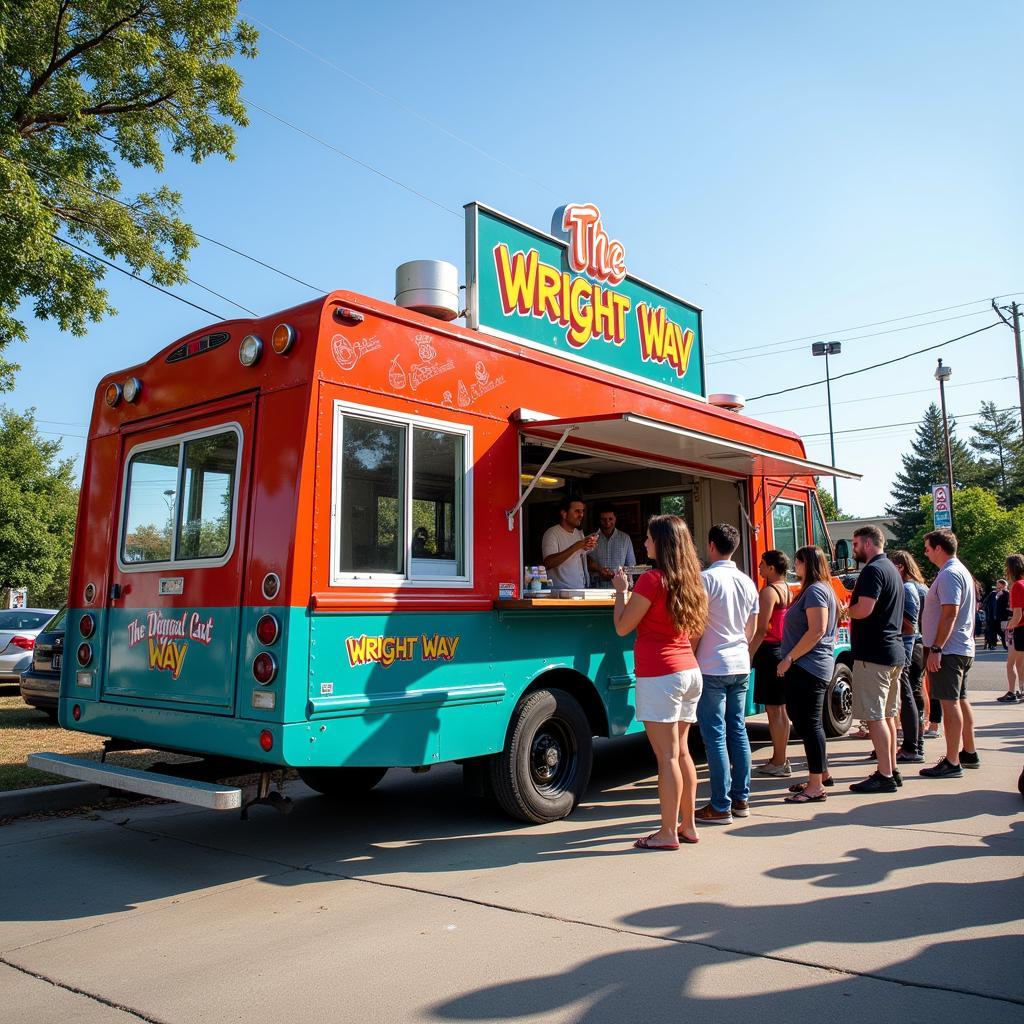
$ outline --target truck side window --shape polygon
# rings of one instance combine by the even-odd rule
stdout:
[[[801,503],[783,500],[777,500],[772,511],[773,543],[775,548],[786,553],[792,565],[796,551],[807,544],[806,516],[806,506]]]

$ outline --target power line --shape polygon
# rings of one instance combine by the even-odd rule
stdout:
[[[462,220],[463,214],[421,192],[334,145],[250,100],[243,98],[243,102],[249,107],[257,110],[342,157],[401,188],[413,195]]]
[[[284,41],[338,72],[381,98],[391,103],[445,135],[513,173],[530,181],[552,195],[558,195],[557,192],[538,179],[515,167],[469,140],[457,134],[397,97],[384,92],[372,84],[360,78],[328,58],[293,39],[256,17],[248,16],[250,20]]]
[[[887,424],[879,424],[872,426],[833,431],[834,434],[851,434],[893,428],[919,425],[921,420]],[[949,420],[957,421],[981,417],[989,414],[980,412],[960,415],[949,413]],[[828,431],[803,434],[803,438],[829,437]],[[993,410],[994,413],[1015,412],[1019,409],[1018,405],[1002,409]]]
[[[878,363],[874,364],[831,377],[832,382],[899,362],[917,355],[931,351],[986,331],[998,325],[998,321],[976,330],[954,338]],[[759,400],[764,398],[793,392],[826,383],[826,380],[818,380],[763,394],[749,398],[748,402]]]
[[[116,264],[85,249],[53,233],[53,238],[71,248],[98,262],[102,263],[139,282],[170,297],[186,304],[211,316],[220,321],[230,319],[218,313],[209,310],[151,282],[121,267]]]

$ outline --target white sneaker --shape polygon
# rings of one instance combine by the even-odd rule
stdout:
[[[767,762],[754,768],[755,773],[761,775],[775,777],[790,777],[793,773],[788,759],[781,765],[777,765]]]

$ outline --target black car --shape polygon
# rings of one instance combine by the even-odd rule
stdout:
[[[57,719],[59,692],[65,633],[66,606],[56,614],[36,637],[31,667],[22,674],[20,684],[22,698],[28,704],[43,711],[53,720]]]

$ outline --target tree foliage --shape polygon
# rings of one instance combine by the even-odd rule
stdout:
[[[941,414],[936,403],[931,403],[918,427],[910,448],[902,457],[903,469],[897,474],[891,492],[893,501],[886,509],[886,514],[897,518],[894,527],[898,546],[906,546],[912,537],[921,531],[925,521],[922,511],[922,496],[927,495],[930,502],[932,485],[946,482],[945,441]],[[967,444],[957,437],[955,420],[949,418],[949,426],[954,488],[963,488],[977,483],[979,479],[978,467]]]
[[[1024,457],[1019,414],[1018,410],[1000,410],[994,401],[982,401],[979,422],[975,423],[970,444],[978,458],[980,481],[985,487],[995,492],[1001,504],[1008,508],[1024,502],[1024,481],[1020,472],[1020,464]]]
[[[235,127],[248,124],[240,91],[242,79],[232,59],[255,56],[256,29],[237,18],[237,0],[0,0],[0,252],[0,352],[13,339],[26,339],[26,326],[17,316],[19,303],[29,302],[39,319],[55,318],[62,329],[82,336],[88,324],[115,312],[102,285],[104,266],[59,242],[57,236],[91,247],[166,286],[185,282],[188,257],[197,242],[193,230],[179,217],[181,195],[164,186],[122,200],[118,163],[162,171],[167,150],[199,162],[212,155],[233,156]],[[0,359],[0,384],[10,385],[12,365]]]
[[[33,411],[22,414],[0,409],[0,589],[28,586],[31,603],[56,607],[66,599],[77,505],[77,489],[74,485],[72,460],[60,459],[61,441],[44,441],[37,433]]]
[[[830,522],[848,520],[854,517],[842,511],[836,504],[832,491],[818,483],[817,494],[825,519]]]

